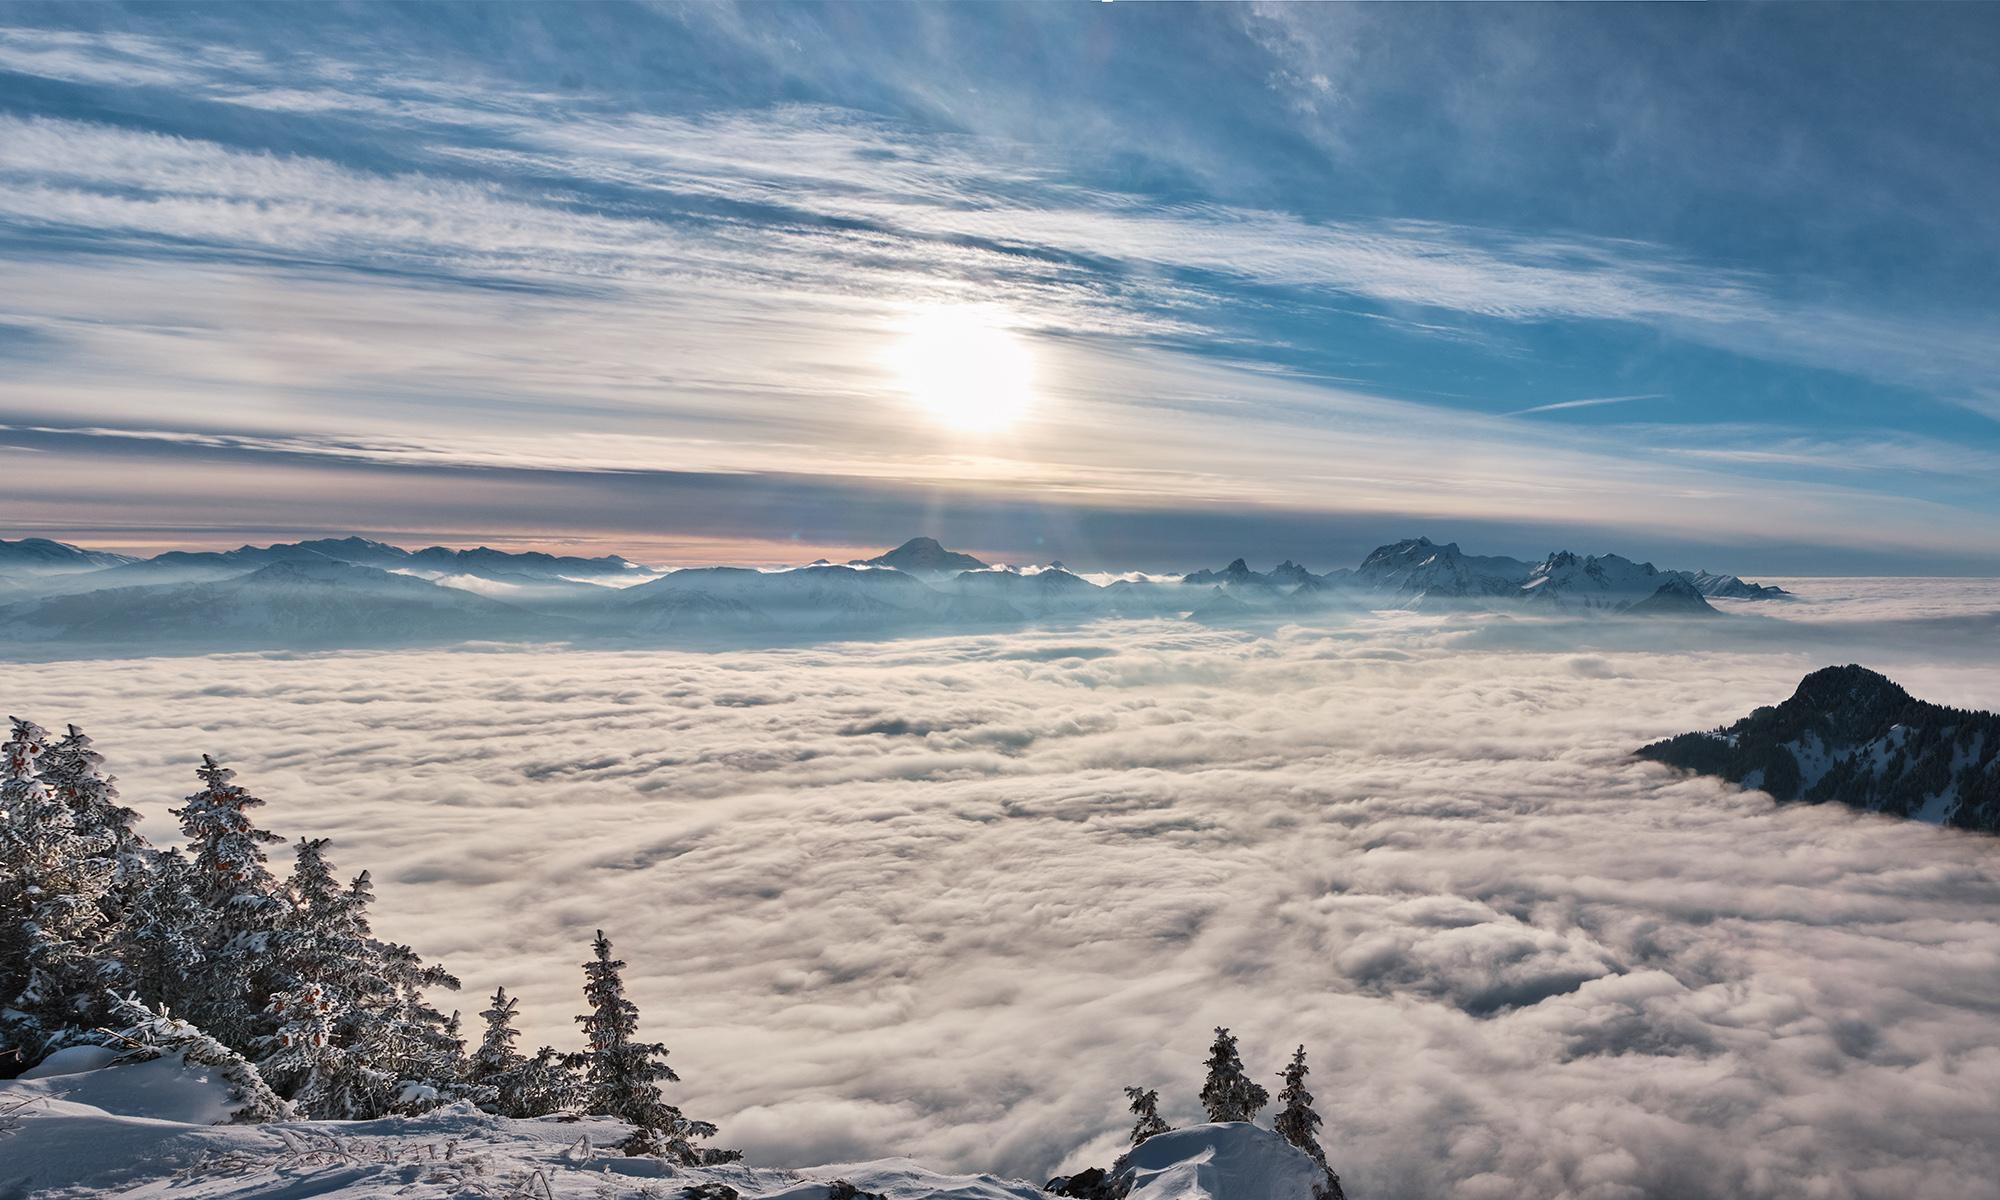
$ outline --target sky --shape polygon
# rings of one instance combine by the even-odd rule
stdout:
[[[342,876],[373,872],[373,928],[453,970],[465,989],[439,999],[471,1016],[500,985],[522,1000],[522,1045],[574,1048],[588,938],[600,927],[613,939],[646,1039],[665,1042],[680,1078],[667,1097],[764,1167],[907,1155],[932,1168],[1045,1180],[1062,1168],[1109,1165],[1130,1131],[1124,1086],[1157,1087],[1169,1122],[1191,1124],[1212,1027],[1230,1026],[1253,1076],[1271,1088],[1294,1045],[1306,1044],[1325,1148],[1351,1194],[1382,1200],[1957,1200],[1990,1194],[2000,1160],[1991,1117],[2000,1101],[2000,859],[1992,838],[1828,805],[1793,804],[1633,758],[1633,748],[1779,703],[1816,667],[1860,660],[1934,703],[2000,710],[1992,580],[1848,583],[1690,637],[1678,622],[1524,622],[1491,614],[1391,612],[1260,636],[1169,621],[716,654],[512,649],[82,660],[9,666],[9,712],[89,732],[155,842],[178,842],[172,814],[205,751],[234,766],[279,835],[325,837]]]
[[[923,533],[995,559],[1156,570],[1293,557],[1317,569],[1350,564],[1373,545],[1417,534],[1530,558],[1564,547],[1744,573],[2000,572],[2000,67],[2000,12],[1989,6],[876,5],[0,5],[0,529],[140,552],[357,532],[397,541],[616,551],[657,564],[838,558]]]

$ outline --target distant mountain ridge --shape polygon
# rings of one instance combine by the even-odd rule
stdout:
[[[91,550],[51,539],[30,537],[11,542],[0,539],[0,572],[23,572],[41,574],[61,574],[91,571],[138,561],[130,556],[104,551]]]
[[[1709,596],[1766,598],[1783,592],[1704,572],[1664,571],[1619,557],[1553,553],[1540,562],[1465,553],[1418,537],[1376,548],[1358,567],[1317,574],[1289,560],[1264,573],[1241,560],[1179,576],[1121,579],[1102,586],[1056,564],[1018,569],[993,565],[920,536],[873,558],[784,569],[701,567],[657,573],[614,554],[589,558],[530,552],[432,547],[414,551],[355,536],[212,552],[170,551],[142,561],[34,538],[0,546],[0,643],[198,644],[251,648],[290,644],[361,645],[499,638],[645,637],[703,641],[775,637],[849,637],[1094,619],[1184,619],[1222,626],[1391,607],[1518,605],[1568,613],[1620,613],[1652,618],[1710,615]]]
[[[1780,801],[1829,802],[1966,829],[2000,833],[2000,714],[1956,709],[1920,701],[1882,674],[1854,664],[1821,669],[1805,676],[1792,696],[1777,706],[1760,708],[1727,728],[1679,735],[1641,748],[1638,756],[1764,790]]]
[[[1662,569],[1617,555],[1585,556],[1558,550],[1537,563],[1502,556],[1465,555],[1455,543],[1438,544],[1421,537],[1379,547],[1354,571],[1354,577],[1375,588],[1396,594],[1406,606],[1481,598],[1523,599],[1560,609],[1695,613],[1712,611],[1708,598],[1775,599],[1788,595],[1782,588],[1747,583],[1737,576]]]

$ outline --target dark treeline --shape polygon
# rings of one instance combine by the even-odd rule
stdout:
[[[585,968],[584,1049],[517,1051],[516,1002],[500,988],[482,1014],[485,1032],[470,1054],[456,1012],[445,1014],[426,995],[460,987],[448,970],[372,933],[368,912],[374,896],[366,870],[343,884],[319,839],[299,838],[286,876],[273,873],[265,850],[285,841],[256,823],[261,801],[233,781],[233,772],[205,755],[196,773],[201,786],[176,809],[186,846],[154,847],[141,837],[90,739],[73,725],[59,740],[31,722],[15,719],[0,754],[0,1073],[12,1075],[67,1046],[112,1044],[142,1054],[178,1053],[212,1067],[235,1088],[239,1119],[361,1119],[463,1101],[511,1118],[577,1111],[615,1116],[637,1128],[624,1149],[689,1164],[731,1161],[736,1153],[699,1146],[717,1130],[665,1102],[659,1085],[676,1080],[664,1045],[637,1040],[638,1008],[623,994],[622,967],[600,930]]]

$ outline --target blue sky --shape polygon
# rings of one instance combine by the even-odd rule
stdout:
[[[1339,566],[1377,542],[1419,533],[1527,556],[1561,546],[1740,571],[1994,571],[2000,553],[2000,12],[1986,6],[1115,6],[0,6],[0,528],[141,549],[356,530],[395,538],[617,548],[662,561],[782,560],[930,534],[989,554],[1110,566],[1186,566],[1237,555]],[[952,418],[1019,358],[1021,403],[1005,422]],[[939,321],[979,336],[925,341]]]

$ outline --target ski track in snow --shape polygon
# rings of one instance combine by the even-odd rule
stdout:
[[[1295,1042],[1309,1045],[1331,1158],[1356,1197],[1886,1197],[1963,1200],[2000,1176],[1991,1120],[2000,1103],[2000,842],[1834,807],[1774,806],[1762,794],[1629,759],[1637,745],[1779,701],[1815,666],[1859,660],[1940,704],[2000,708],[1996,650],[1910,633],[1877,588],[1855,585],[1846,600],[1801,599],[1796,635],[1770,651],[1673,644],[1688,631],[1533,627],[1507,618],[1399,613],[1263,636],[1165,622],[707,655],[533,650],[277,655],[7,665],[8,711],[89,730],[157,839],[205,750],[231,761],[279,833],[331,835],[338,868],[375,870],[380,928],[463,976],[467,1012],[497,983],[522,996],[525,1043],[570,1045],[589,930],[612,932],[648,1032],[668,1042],[684,1080],[670,1096],[760,1163],[853,1161],[906,1153],[934,1168],[1030,1177],[1109,1162],[1123,1136],[1123,1084],[1158,1086],[1169,1121],[1189,1121],[1210,1026],[1231,1024],[1253,1069],[1272,1078]],[[1952,616],[1991,616],[1965,589],[1911,606]]]

